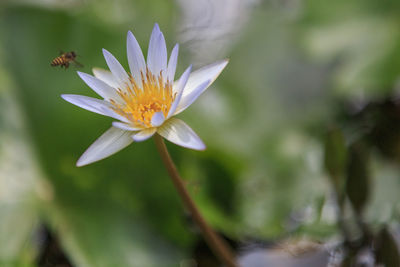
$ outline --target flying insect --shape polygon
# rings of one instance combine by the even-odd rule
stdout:
[[[84,66],[80,63],[76,61],[77,54],[73,51],[69,52],[67,52],[65,53],[61,52],[59,57],[54,58],[51,62],[51,66],[55,67],[56,66],[61,66],[61,69],[63,66],[66,70],[72,62],[74,65],[78,67],[82,67]]]

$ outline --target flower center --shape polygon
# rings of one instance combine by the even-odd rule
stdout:
[[[168,79],[165,83],[161,71],[159,76],[155,77],[147,68],[145,76],[142,72],[141,75],[142,87],[138,86],[134,78],[130,74],[130,81],[127,85],[125,90],[118,89],[118,93],[124,101],[124,104],[119,104],[113,100],[110,100],[114,107],[114,111],[131,121],[133,126],[152,127],[151,120],[154,114],[161,111],[164,115],[164,117],[167,117],[170,108],[174,100],[176,95],[172,90],[172,83]]]

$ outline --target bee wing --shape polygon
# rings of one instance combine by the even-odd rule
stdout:
[[[84,65],[74,60],[73,62],[75,67],[80,68],[84,67]]]

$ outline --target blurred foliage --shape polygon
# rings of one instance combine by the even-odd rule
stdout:
[[[324,153],[325,152],[324,158],[325,168],[329,174],[329,176],[332,180],[332,183],[336,191],[338,196],[341,197],[344,187],[344,173],[346,165],[346,161],[347,153],[345,139],[342,132],[338,128],[333,128],[328,132],[325,141]]]
[[[349,160],[347,170],[346,192],[357,214],[361,214],[367,202],[370,191],[370,180],[368,167],[369,165],[368,154],[367,148],[361,142],[357,142],[350,147],[349,156]]]
[[[393,234],[386,228],[388,227],[383,227],[380,231],[376,238],[375,243],[377,258],[377,263],[388,267],[393,266],[393,267],[398,266],[400,265],[400,258],[398,246],[395,239],[393,238]]]
[[[345,183],[349,201],[364,214],[360,218],[374,237],[384,240],[391,238],[384,225],[398,227],[400,208],[399,150],[399,106],[395,99],[399,85],[400,59],[399,1],[341,0],[329,3],[315,0],[263,1],[241,1],[237,7],[193,16],[191,27],[181,24],[184,1],[104,1],[36,1],[1,1],[0,9],[0,266],[35,266],[39,252],[35,242],[35,234],[42,223],[47,224],[72,264],[78,266],[161,266],[176,266],[190,261],[199,238],[163,168],[152,141],[132,145],[112,157],[83,168],[76,168],[75,163],[80,155],[111,124],[110,120],[70,105],[60,98],[61,93],[95,95],[77,76],[74,69],[63,70],[49,66],[60,50],[77,52],[84,67],[81,71],[90,73],[92,67],[106,67],[100,48],[108,49],[126,66],[126,32],[132,30],[145,53],[153,23],[158,22],[165,35],[169,51],[186,30],[196,34],[210,18],[224,12],[233,12],[242,23],[235,33],[224,31],[224,23],[231,26],[233,21],[223,21],[212,29],[207,45],[222,39],[229,45],[222,51],[207,47],[212,55],[230,58],[230,63],[212,87],[182,116],[204,140],[208,148],[205,152],[190,151],[168,144],[170,151],[196,202],[207,219],[216,229],[232,239],[274,240],[288,235],[307,236],[326,242],[338,237],[341,228],[336,194]],[[190,50],[190,40],[181,43],[178,74],[190,63],[199,66],[207,59],[192,61],[200,56]],[[332,187],[328,178],[342,179],[343,185]],[[362,139],[362,148],[351,146]]]

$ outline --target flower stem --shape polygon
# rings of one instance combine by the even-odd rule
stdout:
[[[235,258],[233,253],[231,249],[227,243],[216,234],[203,218],[189,194],[179,174],[175,165],[172,160],[164,142],[162,137],[157,134],[154,137],[157,148],[159,153],[171,179],[183,202],[186,207],[190,212],[194,221],[195,221],[200,229],[203,236],[205,240],[213,252],[219,259],[222,262],[229,267],[236,267]]]

